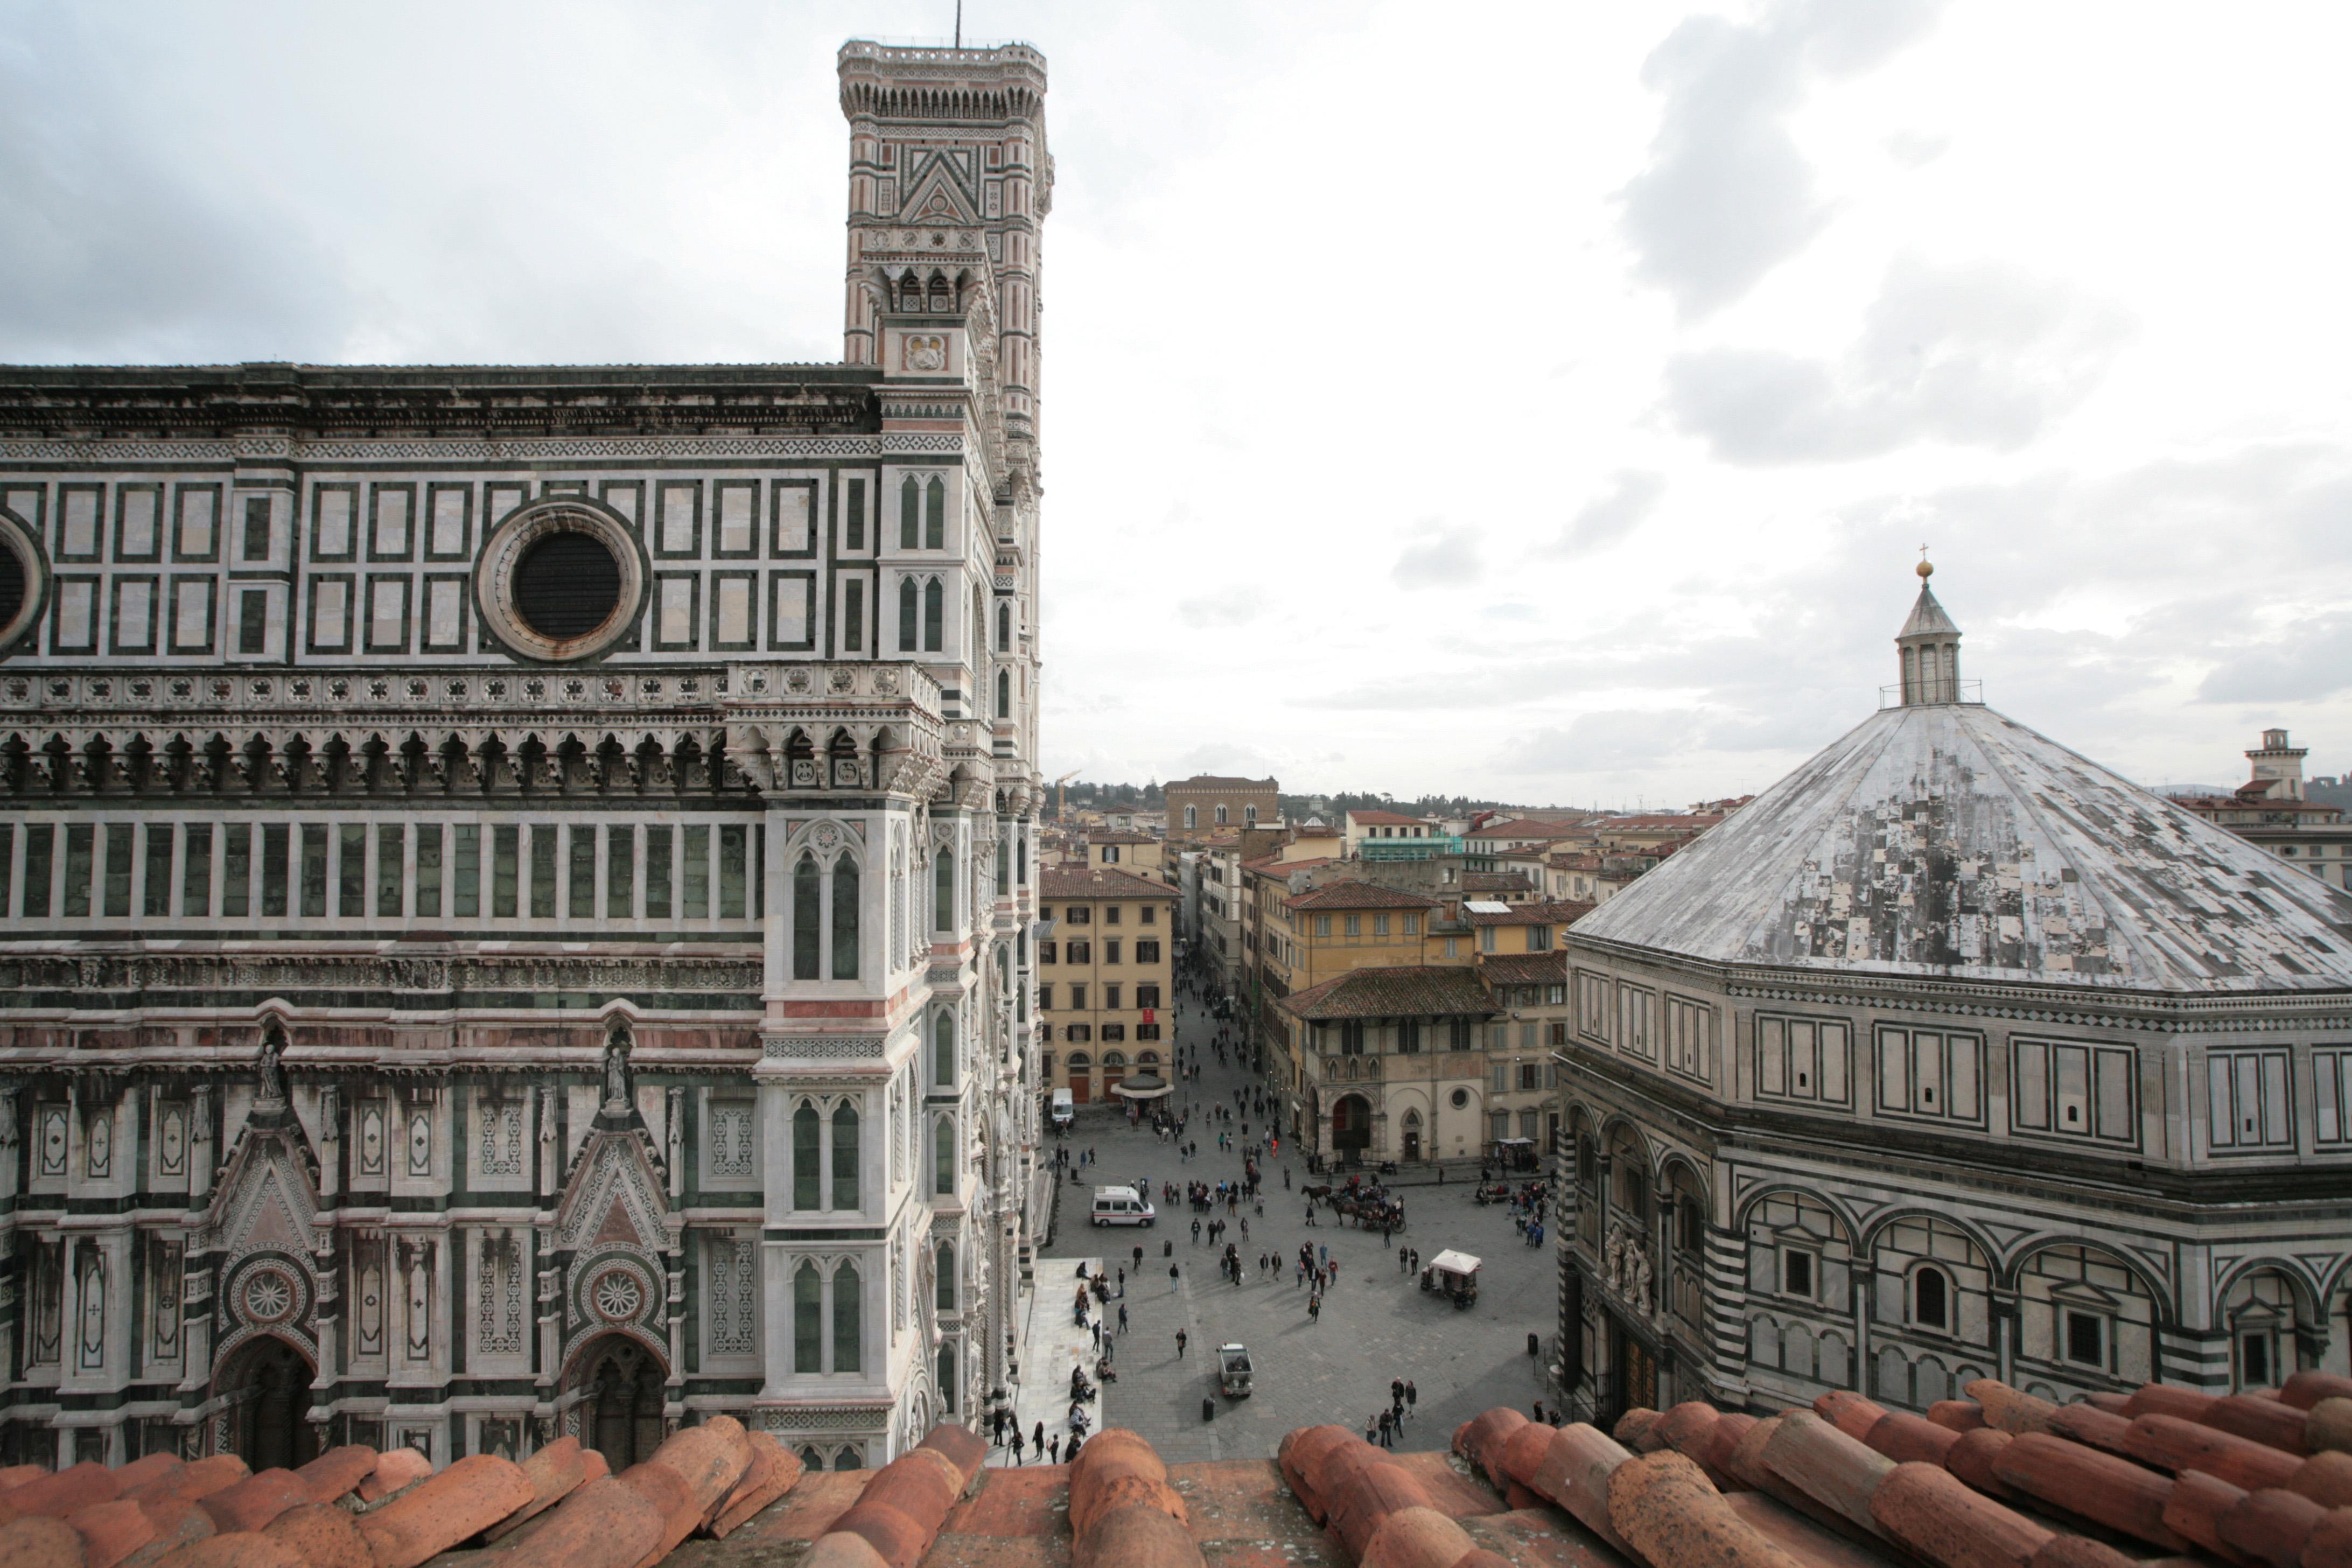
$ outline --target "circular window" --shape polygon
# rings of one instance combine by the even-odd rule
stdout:
[[[32,533],[13,513],[0,512],[0,654],[5,654],[32,629],[40,610],[47,583],[46,564]]]
[[[486,624],[499,640],[521,657],[548,661],[577,661],[606,652],[627,634],[641,608],[646,573],[638,542],[625,520],[601,507],[572,497],[522,508],[499,525],[486,544],[477,574],[477,598]]]
[[[290,1316],[298,1303],[299,1292],[294,1279],[280,1268],[266,1266],[249,1273],[241,1286],[240,1300],[244,1314],[248,1321],[258,1323],[275,1322]]]
[[[608,1321],[624,1321],[634,1320],[644,1308],[645,1295],[641,1283],[632,1273],[623,1268],[614,1268],[605,1271],[591,1283],[588,1293],[591,1306],[598,1316]]]
[[[547,534],[530,545],[516,563],[514,594],[517,614],[532,630],[551,640],[569,640],[585,636],[604,624],[620,605],[621,570],[611,551],[599,540],[584,532],[565,531]]]
[[[1454,1109],[1461,1109],[1466,1107],[1469,1101],[1469,1095],[1466,1089],[1457,1088],[1452,1093],[1450,1102]]]

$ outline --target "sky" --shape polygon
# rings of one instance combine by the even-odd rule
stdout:
[[[2342,5],[1769,0],[1717,6],[968,0],[966,40],[1024,39],[1047,53],[1055,199],[1043,246],[1045,770],[1107,781],[1271,772],[1286,787],[1651,807],[1760,789],[1878,706],[1924,543],[1988,702],[2144,784],[2236,784],[2262,728],[2290,726],[2316,773],[2352,771],[2352,311],[2342,172],[2352,105],[2339,80],[2352,16]],[[833,75],[843,38],[943,38],[953,0],[767,3],[0,4],[0,360],[15,362],[826,362],[839,357],[846,144]]]

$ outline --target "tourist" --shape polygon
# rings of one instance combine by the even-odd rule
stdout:
[[[1183,1359],[1189,1341],[1188,1332],[1180,1327],[1175,1335],[1175,1342],[1179,1358]]]

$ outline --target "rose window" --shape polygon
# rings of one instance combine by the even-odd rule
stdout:
[[[262,1322],[274,1321],[289,1314],[294,1305],[294,1289],[292,1283],[283,1273],[274,1270],[263,1270],[249,1276],[243,1289],[242,1299],[245,1313],[249,1320]]]
[[[634,1320],[641,1310],[644,1301],[644,1292],[639,1281],[626,1271],[616,1268],[606,1272],[594,1281],[590,1291],[591,1304],[599,1316],[609,1321]]]

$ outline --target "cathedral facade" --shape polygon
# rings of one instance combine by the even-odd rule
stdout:
[[[1031,949],[1037,856],[1038,243],[1051,190],[1043,58],[1030,48],[921,49],[850,43],[838,62],[850,156],[843,363],[664,367],[0,369],[0,1457],[53,1462],[235,1451],[260,1468],[343,1442],[513,1455],[571,1433],[623,1468],[678,1425],[729,1411],[830,1468],[883,1463],[939,1420],[969,1417],[1007,1376],[1018,1283],[1042,1215]]]
[[[1773,1411],[1839,1387],[1916,1411],[1990,1376],[2056,1401],[2163,1380],[2222,1393],[2273,1387],[2299,1369],[2352,1370],[2352,901],[2336,889],[1985,707],[1959,675],[1959,632],[1925,586],[1897,639],[1900,679],[1879,712],[1568,931],[1569,1045],[1563,1053],[1559,1385],[1574,1410],[1600,1416],[1690,1398]]]

